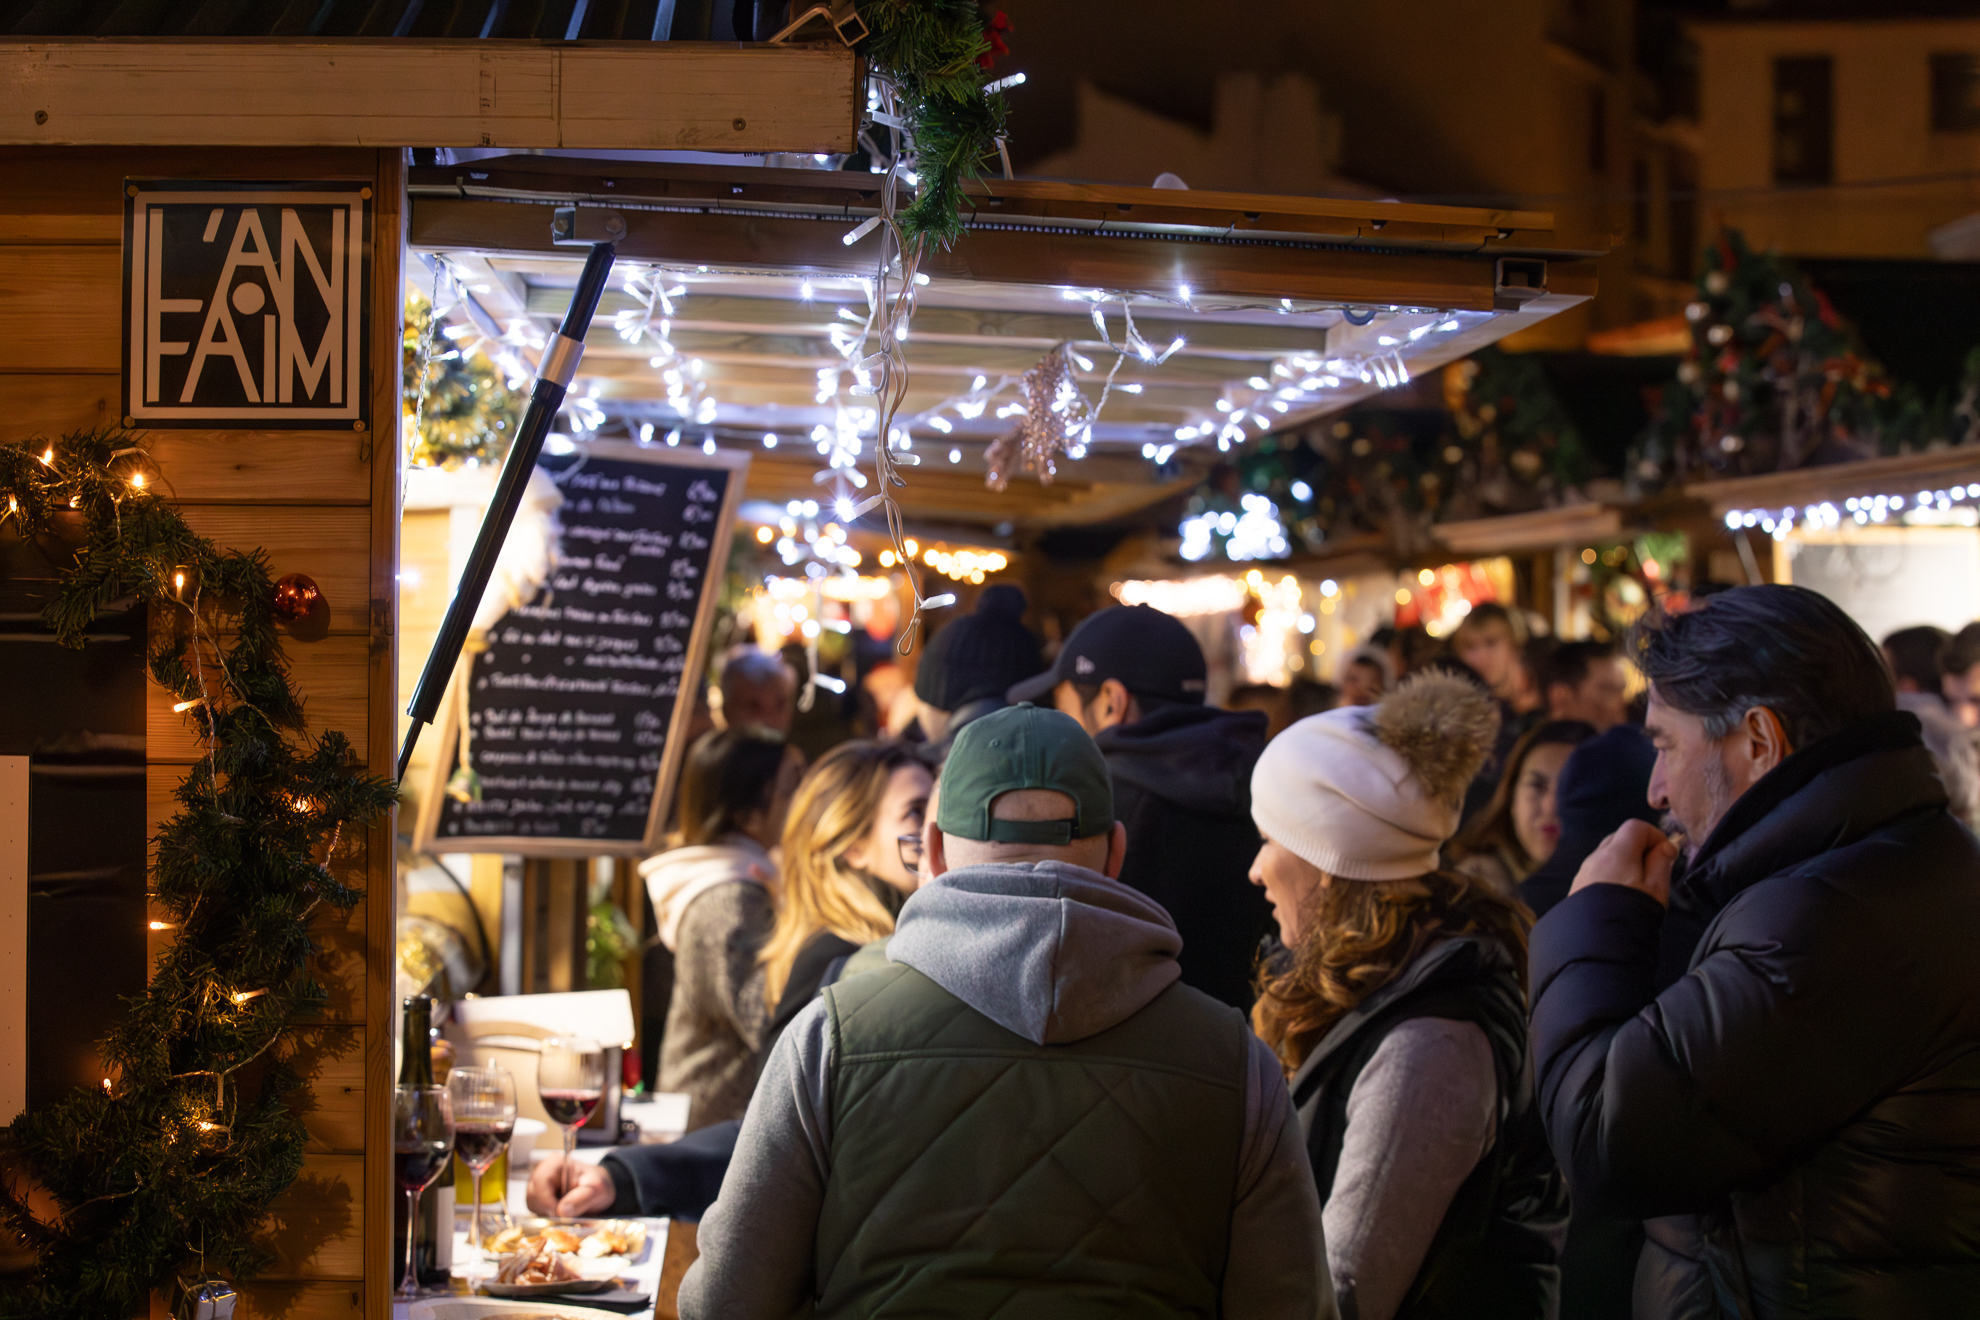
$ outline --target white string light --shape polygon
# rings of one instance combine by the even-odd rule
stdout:
[[[1840,508],[1830,500],[1796,507],[1792,505],[1732,510],[1723,515],[1728,530],[1758,529],[1779,542],[1799,525],[1815,531],[1839,528],[1846,522],[1857,526],[1882,525],[1894,520],[1904,524],[1931,524],[1946,520],[1941,517],[1962,509],[1980,521],[1974,507],[1980,500],[1980,483],[1921,490],[1909,497],[1899,493],[1845,498]]]

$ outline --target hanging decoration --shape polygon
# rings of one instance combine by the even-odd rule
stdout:
[[[1019,387],[1025,399],[1024,410],[1013,429],[992,442],[986,454],[986,485],[993,491],[1005,491],[1014,472],[1029,472],[1043,485],[1049,485],[1056,474],[1058,458],[1078,459],[1085,454],[1096,410],[1088,404],[1078,387],[1069,345],[1061,343],[1024,374]]]
[[[281,657],[272,577],[262,551],[224,550],[196,534],[154,490],[158,474],[141,438],[115,430],[0,446],[0,524],[38,543],[61,528],[60,586],[42,615],[60,643],[79,648],[99,609],[132,597],[152,611],[148,669],[201,737],[205,752],[176,791],[180,809],[154,836],[153,928],[177,931],[142,993],[101,1045],[105,1082],[24,1112],[0,1133],[11,1176],[0,1189],[0,1218],[37,1253],[33,1276],[0,1294],[0,1313],[80,1320],[144,1313],[148,1293],[166,1293],[180,1316],[226,1314],[233,1292],[221,1279],[248,1279],[272,1260],[256,1238],[274,1201],[300,1174],[306,1134],[291,1099],[303,1083],[297,1067],[320,1031],[304,1025],[328,997],[310,971],[312,922],[323,912],[348,912],[362,896],[341,878],[368,826],[392,806],[397,789],[365,771],[342,733],[306,734],[304,710]]]
[[[949,248],[964,231],[965,187],[998,152],[1004,133],[1003,89],[1022,78],[986,81],[997,56],[1007,53],[1008,18],[986,15],[973,0],[861,0],[856,11],[867,32],[856,48],[873,69],[866,117],[880,134],[861,134],[867,144],[888,143],[870,156],[870,168],[880,176],[879,214],[860,223],[844,236],[848,245],[880,230],[874,276],[862,281],[868,315],[840,309],[849,324],[832,337],[854,380],[850,393],[875,399],[874,407],[841,406],[836,426],[812,433],[829,464],[818,480],[830,486],[830,504],[848,521],[872,510],[882,512],[898,559],[907,562],[901,512],[894,492],[906,484],[898,469],[919,462],[896,418],[908,391],[908,368],[902,346],[910,330],[917,286],[928,282],[918,267],[930,244]],[[915,606],[898,642],[903,655],[911,649],[921,613],[953,603],[953,594],[925,597],[911,569],[906,575]],[[862,431],[874,438],[876,493],[851,502],[867,481],[856,469]],[[820,402],[836,396],[843,372],[820,370]],[[902,187],[913,189],[913,199],[903,204]]]
[[[323,600],[322,593],[312,578],[300,573],[286,575],[275,582],[271,593],[270,608],[274,617],[284,623],[297,623],[308,617]]]
[[[1894,383],[1867,353],[1859,336],[1798,267],[1775,252],[1753,252],[1740,231],[1727,227],[1707,246],[1694,300],[1686,307],[1692,347],[1662,397],[1632,463],[1631,479],[1646,491],[1667,482],[1737,476],[1854,460],[1918,447],[1944,435],[1948,419],[1924,408],[1915,390]]]
[[[998,152],[998,141],[1005,136],[1005,107],[996,83],[985,81],[997,58],[1008,53],[1009,20],[1002,12],[986,16],[975,0],[861,0],[857,9],[869,32],[856,49],[871,62],[877,79],[887,86],[890,105],[874,113],[875,122],[903,133],[914,160],[916,199],[900,214],[898,226],[906,245],[918,252],[925,241],[949,248],[963,232],[964,188]]]

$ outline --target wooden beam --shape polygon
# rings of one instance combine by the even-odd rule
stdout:
[[[912,522],[932,522],[991,527],[1007,522],[1028,530],[1091,524],[1127,515],[1187,492],[1201,479],[1198,471],[1159,482],[1144,478],[1153,470],[1137,459],[1094,456],[1066,467],[1061,477],[1048,486],[1024,476],[1014,478],[1004,492],[987,490],[979,462],[966,467],[924,466],[907,471],[908,486],[897,492],[904,515]],[[775,502],[822,498],[813,477],[819,466],[814,457],[780,451],[753,456],[745,498]]]
[[[1920,489],[1938,489],[1954,482],[1980,481],[1980,449],[1957,447],[1710,482],[1686,483],[1682,493],[1709,505],[1716,517],[1736,509],[1798,507],[1808,503],[1839,502],[1852,496],[1903,495],[1908,504]]]
[[[845,46],[656,42],[555,43],[533,41],[51,39],[0,43],[0,143],[47,145],[125,144],[335,146],[414,146],[696,150],[726,152],[845,152],[853,149],[859,103],[855,57]]]
[[[758,429],[781,430],[787,439],[798,439],[814,425],[833,422],[833,404],[816,404],[811,382],[763,380],[760,373],[747,371],[711,373],[708,377],[723,405],[731,407],[772,407],[797,410],[781,426],[766,419]],[[1104,428],[1134,425],[1177,427],[1195,424],[1197,416],[1212,416],[1209,394],[1195,400],[1172,397],[1157,400],[1118,395],[1110,399],[1100,419],[1101,439],[1128,439]],[[896,418],[898,424],[914,426],[917,441],[949,443],[939,428],[924,429],[917,414],[938,406],[966,389],[966,383],[947,390],[924,380],[911,387]],[[595,398],[606,402],[662,404],[666,398],[665,386],[642,370],[622,376],[592,376],[600,382]],[[988,412],[971,422],[945,414],[959,436],[972,436],[980,443],[1011,429],[1013,422]],[[650,415],[635,409],[630,415],[653,422],[663,430],[688,423],[669,421],[678,414]],[[737,422],[724,426],[756,426],[756,422]]]
[[[933,277],[1033,286],[1097,288],[1169,298],[1185,283],[1199,296],[1298,301],[1349,306],[1399,306],[1481,311],[1493,309],[1495,265],[1490,256],[1469,253],[1310,246],[1297,248],[1078,232],[1043,232],[1036,227],[971,228],[952,250],[925,255],[922,268]],[[746,214],[626,209],[627,237],[616,245],[621,259],[684,266],[703,264],[765,271],[855,276],[871,273],[880,241],[873,234],[850,246],[841,241],[850,227],[843,221]],[[413,196],[412,246],[429,250],[471,249],[552,253],[549,205],[417,195]]]
[[[1328,346],[1328,327],[1290,316],[1278,325],[1220,321],[1211,313],[1194,314],[1180,309],[1168,314],[1137,310],[1136,324],[1148,340],[1161,345],[1180,335],[1188,341],[1180,356],[1193,357],[1207,353],[1261,361],[1291,353],[1324,354]],[[795,275],[789,299],[689,294],[679,299],[671,324],[673,331],[826,337],[833,326],[852,326],[836,314],[842,305],[865,316],[864,296],[840,302],[821,297],[808,305],[795,297]],[[1099,344],[1098,333],[1088,313],[1062,314],[940,305],[924,294],[912,317],[913,340],[981,341],[1043,349],[1065,340]],[[612,326],[612,317],[622,310],[644,310],[644,303],[614,290],[603,297],[587,343],[590,353],[625,348]],[[548,322],[561,321],[572,295],[567,288],[532,285],[527,304],[530,316]],[[1110,329],[1118,337],[1122,329],[1118,309],[1109,307]],[[1228,364],[1211,369],[1227,373],[1233,368]]]
[[[1480,556],[1556,547],[1564,543],[1612,539],[1623,529],[1620,514],[1611,506],[1591,503],[1487,518],[1441,523],[1431,529],[1437,541],[1452,554]]]

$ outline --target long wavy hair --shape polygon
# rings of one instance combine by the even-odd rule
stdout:
[[[1595,736],[1595,727],[1579,720],[1551,720],[1540,723],[1521,736],[1508,753],[1501,777],[1488,804],[1446,849],[1445,864],[1451,864],[1473,855],[1492,855],[1507,861],[1515,884],[1533,872],[1543,860],[1531,857],[1519,840],[1513,815],[1519,780],[1523,777],[1528,756],[1538,747],[1559,745],[1575,747]]]
[[[1526,990],[1527,938],[1534,917],[1522,903],[1499,895],[1482,882],[1455,871],[1440,870],[1411,879],[1384,881],[1333,879],[1314,896],[1299,941],[1276,966],[1262,967],[1252,1021],[1259,1037],[1274,1049],[1289,1076],[1334,1025],[1375,991],[1392,981],[1436,940],[1474,933],[1499,942],[1511,956],[1522,991]]]
[[[797,789],[782,839],[782,873],[774,928],[759,957],[765,971],[765,1001],[774,1006],[782,996],[798,953],[813,936],[826,931],[859,946],[891,934],[904,895],[882,880],[852,866],[845,856],[870,834],[891,777],[898,768],[922,763],[912,745],[890,739],[841,742],[815,762]]]

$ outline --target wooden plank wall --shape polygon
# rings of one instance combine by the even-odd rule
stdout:
[[[398,433],[404,165],[401,151],[325,150],[0,147],[0,346],[0,439],[116,423],[119,412],[122,184],[126,177],[218,179],[368,178],[373,198],[372,432],[154,431],[153,449],[167,489],[195,529],[229,546],[265,548],[274,573],[307,572],[323,590],[333,611],[327,637],[285,647],[314,729],[341,729],[380,775],[392,772],[396,680],[392,620],[398,529]],[[246,1290],[244,1311],[258,1319],[343,1320],[389,1315],[393,828],[390,822],[341,848],[334,865],[361,881],[368,897],[348,918],[321,923],[319,976],[332,991],[322,1044],[312,1052],[306,1169],[271,1218],[268,1237],[279,1263]],[[147,710],[148,814],[153,829],[176,809],[172,793],[199,750],[197,737],[154,685]]]

